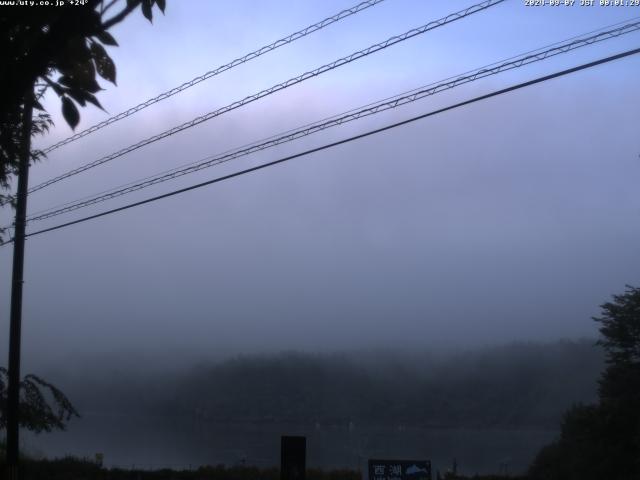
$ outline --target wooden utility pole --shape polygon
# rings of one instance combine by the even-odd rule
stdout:
[[[8,371],[9,380],[8,385],[7,421],[7,465],[9,469],[9,480],[19,480],[19,407],[20,389],[21,331],[23,276],[26,218],[29,167],[31,143],[33,101],[34,101],[32,88],[25,96],[22,119],[21,142],[21,148],[18,169],[18,182],[16,200],[16,210],[13,241],[14,245],[13,254],[10,318],[9,352]]]

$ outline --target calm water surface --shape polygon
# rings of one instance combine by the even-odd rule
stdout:
[[[357,425],[339,426],[271,424],[228,424],[156,417],[139,417],[86,414],[79,420],[74,420],[67,431],[41,435],[23,434],[23,448],[35,456],[59,457],[67,455],[94,458],[96,453],[103,453],[105,466],[112,467],[156,469],[161,468],[196,468],[201,465],[224,464],[228,466],[242,464],[266,467],[279,465],[280,435],[305,435],[307,439],[307,463],[309,467],[330,468],[347,467],[366,471],[366,459],[372,458],[430,459],[434,467],[442,472],[448,469],[455,457],[460,473],[499,473],[502,464],[507,464],[509,473],[521,472],[527,467],[540,447],[551,441],[558,432],[549,430],[461,429],[438,428],[430,429],[407,427],[374,427]]]

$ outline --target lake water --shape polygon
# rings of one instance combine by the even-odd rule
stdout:
[[[189,469],[204,465],[224,464],[228,466],[243,464],[264,467],[279,465],[281,435],[303,435],[307,437],[307,466],[321,468],[360,468],[365,473],[367,458],[430,459],[434,470],[447,471],[455,457],[460,473],[499,473],[502,464],[507,464],[509,473],[522,472],[529,464],[540,447],[550,442],[558,432],[547,430],[468,429],[395,427],[298,425],[276,424],[229,424],[178,419],[87,414],[80,419],[73,420],[67,431],[36,435],[23,433],[23,449],[35,456],[59,457],[67,455],[94,458],[96,453],[104,454],[104,466],[111,467],[155,469],[164,468]]]

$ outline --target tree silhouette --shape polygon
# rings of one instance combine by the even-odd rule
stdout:
[[[58,388],[35,375],[30,374],[25,376],[20,386],[20,415],[19,422],[22,427],[37,433],[55,430],[64,430],[68,421],[73,417],[80,416],[67,397]],[[5,368],[0,367],[0,430],[6,428],[6,414],[8,373]]]
[[[534,462],[530,471],[532,478],[554,480],[590,479],[629,480],[640,478],[640,288],[628,286],[625,293],[613,296],[613,301],[601,305],[602,315],[593,319],[600,324],[599,330],[602,336],[597,343],[605,349],[606,367],[599,381],[599,401],[597,405],[576,405],[565,414],[561,427],[560,439],[541,450]]]
[[[165,0],[86,0],[83,6],[67,2],[61,6],[25,8],[4,6],[0,10],[0,188],[8,189],[10,177],[17,174],[21,139],[22,114],[26,97],[35,94],[34,105],[35,111],[32,134],[44,133],[51,124],[51,119],[38,100],[51,88],[60,99],[62,112],[67,123],[74,129],[80,121],[78,106],[85,107],[88,103],[103,108],[95,95],[102,89],[97,80],[98,76],[116,85],[116,67],[104,46],[118,46],[115,38],[107,31],[139,7],[146,18],[152,22],[154,4],[164,13]],[[32,152],[32,162],[42,157],[42,152]],[[0,197],[3,204],[10,199]]]
[[[80,119],[78,105],[84,107],[89,103],[102,108],[95,95],[102,89],[96,78],[100,77],[116,84],[116,66],[104,47],[118,45],[115,39],[108,31],[139,7],[146,18],[152,22],[154,4],[164,13],[165,0],[83,0],[82,2],[61,1],[59,5],[6,5],[0,8],[0,190],[10,188],[10,179],[18,174],[21,158],[21,152],[28,149],[31,136],[48,131],[52,121],[40,102],[49,88],[60,98],[63,118],[74,130]],[[28,429],[40,432],[63,428],[66,421],[77,413],[65,395],[55,387],[37,376],[27,375],[20,383],[20,410],[19,423]],[[6,427],[7,397],[7,369],[1,368],[0,373],[0,427]],[[31,151],[28,156],[29,164],[43,157],[43,152]],[[0,195],[0,204],[12,203],[14,198]],[[36,113],[32,115],[31,105]]]

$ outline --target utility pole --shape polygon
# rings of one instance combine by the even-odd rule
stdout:
[[[13,241],[14,245],[13,254],[10,318],[9,352],[8,371],[7,438],[7,464],[9,471],[9,480],[19,480],[19,399],[20,395],[21,325],[24,257],[28,181],[31,142],[32,120],[34,93],[31,88],[25,96],[22,119],[21,142],[21,148],[18,169],[17,199]]]

